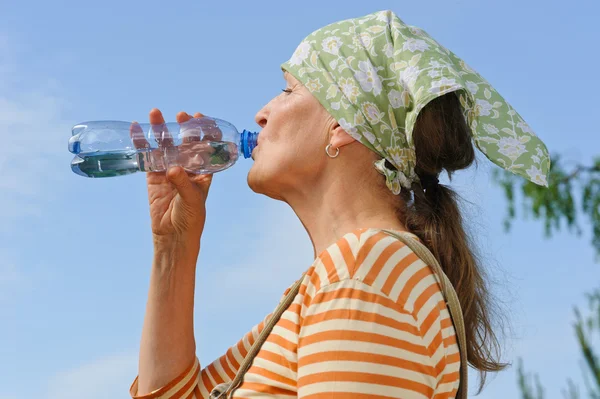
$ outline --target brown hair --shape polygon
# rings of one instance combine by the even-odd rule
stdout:
[[[473,249],[473,245],[463,226],[463,220],[457,201],[457,194],[448,187],[437,183],[437,176],[445,170],[450,178],[455,171],[469,167],[476,159],[469,128],[466,123],[457,95],[453,93],[449,93],[433,100],[425,106],[418,116],[413,133],[416,155],[416,164],[415,171],[421,180],[421,184],[413,184],[413,190],[402,190],[401,201],[395,201],[398,217],[410,231],[417,235],[433,253],[456,290],[464,316],[467,343],[468,363],[480,372],[479,392],[484,387],[487,372],[501,371],[507,364],[499,362],[501,345],[492,326],[493,305],[489,293],[485,274]]]

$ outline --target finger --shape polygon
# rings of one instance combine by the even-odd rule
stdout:
[[[150,149],[150,144],[146,139],[142,128],[137,121],[133,121],[130,127],[129,133],[133,144],[135,149]]]
[[[222,137],[222,132],[213,119],[207,119],[202,121],[202,129],[204,134],[202,140],[205,141],[221,141]],[[206,116],[199,112],[198,112],[194,114],[194,118],[201,118]]]
[[[149,114],[149,118],[155,138],[160,148],[161,147],[172,147],[174,144],[173,139],[170,133],[167,128],[165,121],[161,112],[157,108],[153,108]]]
[[[181,127],[181,135],[180,135],[182,143],[196,142],[200,141],[200,130],[197,123],[189,122],[191,123]],[[193,117],[185,112],[181,111],[176,116],[176,121],[181,125],[186,123],[193,119]]]
[[[190,179],[195,185],[203,194],[206,197],[210,188],[214,174],[210,173],[212,174],[199,174],[191,176],[190,175]]]
[[[167,172],[167,179],[174,185],[182,199],[189,204],[194,204],[197,200],[198,194],[192,182],[185,171],[180,165],[175,167],[171,167]]]
[[[176,116],[176,121],[181,124],[182,123],[184,123],[192,119],[192,116],[186,113],[187,112],[180,111]]]

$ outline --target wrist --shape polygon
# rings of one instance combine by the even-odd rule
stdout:
[[[200,247],[200,238],[177,238],[162,236],[153,236],[154,252],[154,262],[167,267],[181,264],[186,265],[196,265]]]
[[[155,250],[164,252],[193,250],[199,248],[201,234],[172,235],[165,235],[153,234],[152,238]]]

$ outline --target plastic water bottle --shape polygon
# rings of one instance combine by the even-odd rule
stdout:
[[[172,122],[156,125],[116,121],[96,121],[81,123],[74,126],[68,145],[69,151],[76,155],[71,162],[71,169],[78,175],[95,178],[125,175],[141,171],[146,172],[158,172],[165,171],[172,166],[181,166],[188,172],[199,174],[215,173],[231,167],[240,157],[249,158],[257,144],[257,133],[244,130],[241,134],[230,122],[205,116],[201,118],[193,118],[183,123]]]

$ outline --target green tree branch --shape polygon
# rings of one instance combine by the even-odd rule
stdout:
[[[565,228],[579,236],[581,232],[580,218],[586,219],[591,227],[591,244],[595,251],[597,259],[600,259],[600,157],[596,158],[592,165],[577,164],[568,170],[559,155],[553,155],[553,163],[548,177],[549,187],[545,188],[534,184],[505,171],[494,171],[494,179],[502,188],[507,200],[507,214],[504,220],[505,231],[509,231],[513,222],[517,216],[515,203],[521,199],[525,215],[543,223],[546,238]],[[593,342],[600,342],[600,288],[588,295],[591,314],[584,319],[578,308],[574,308],[575,320],[573,327],[583,359],[582,371],[589,398],[600,399],[600,361],[593,347]],[[536,373],[533,378],[535,385],[531,381],[532,377],[523,370],[523,360],[519,359],[517,374],[519,386],[523,399],[544,399],[544,392]],[[566,388],[562,392],[565,399],[580,399],[578,387],[569,378]]]
[[[506,231],[510,230],[512,223],[517,216],[515,208],[516,199],[516,193],[521,192],[524,212],[527,216],[532,216],[536,220],[543,222],[546,236],[550,237],[564,227],[580,236],[581,232],[578,216],[582,216],[588,220],[591,226],[592,245],[598,257],[600,257],[600,157],[596,158],[592,165],[586,165],[578,164],[570,170],[565,169],[561,156],[555,154],[548,178],[549,188],[539,186],[504,170],[494,170],[493,176],[495,181],[503,189],[508,203],[507,214],[504,220],[504,224]]]

